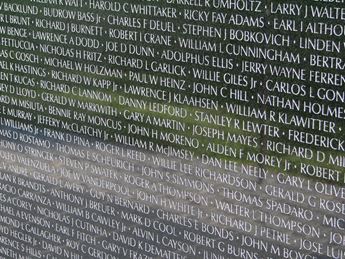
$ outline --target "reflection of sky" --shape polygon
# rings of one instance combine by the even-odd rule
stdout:
[[[339,238],[338,230],[326,225],[326,219],[339,218],[339,224],[343,224],[341,212],[336,209],[332,212],[328,210],[341,204],[341,197],[336,198],[335,194],[343,189],[308,179],[281,173],[277,174],[257,167],[234,162],[231,170],[222,170],[204,165],[198,160],[190,162],[155,153],[83,138],[84,143],[89,141],[91,147],[85,147],[49,140],[51,149],[29,149],[35,147],[3,137],[1,143],[1,207],[1,236],[22,243],[28,249],[35,249],[45,255],[49,254],[57,256],[60,250],[78,254],[88,258],[81,250],[82,246],[105,252],[119,258],[125,257],[124,251],[130,250],[156,258],[173,258],[174,253],[191,258],[207,258],[213,254],[223,255],[226,259],[232,253],[246,253],[263,258],[270,252],[271,246],[307,254],[313,254],[319,259],[321,255],[304,249],[299,250],[301,240],[305,240],[305,249],[309,241],[320,243],[320,247],[327,245],[330,235]],[[17,250],[3,239],[5,246],[20,254],[21,250]],[[171,257],[151,255],[153,251],[169,254]],[[333,195],[321,194],[325,192],[326,187]],[[147,249],[140,247],[139,242],[146,244]]]

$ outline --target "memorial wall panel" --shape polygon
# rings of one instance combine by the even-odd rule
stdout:
[[[345,259],[345,122],[345,4],[343,0],[313,1],[275,0],[0,0],[0,259],[58,258],[139,259],[233,259],[321,259],[330,258]]]

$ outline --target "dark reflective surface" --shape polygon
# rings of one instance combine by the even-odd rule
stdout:
[[[296,258],[341,258],[345,256],[344,240],[345,214],[343,110],[344,95],[344,10],[341,3],[284,1],[217,1],[162,2],[91,1],[0,1],[0,8],[0,226],[0,253],[3,258]]]

